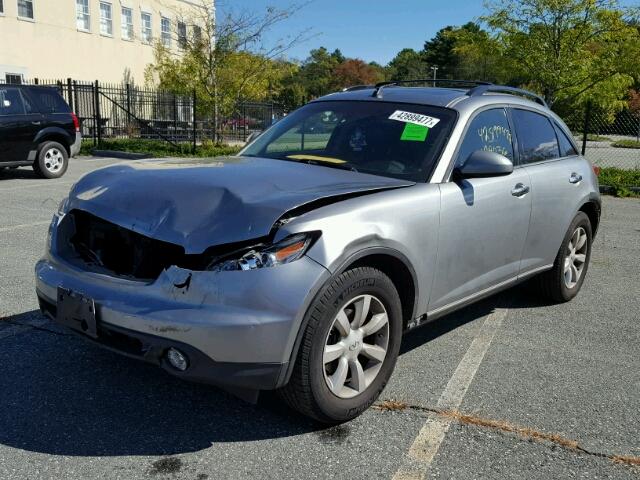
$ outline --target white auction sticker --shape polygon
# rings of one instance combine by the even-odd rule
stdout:
[[[440,120],[440,119],[421,114],[397,110],[388,118],[390,119],[412,124],[421,125],[430,128],[434,127]]]

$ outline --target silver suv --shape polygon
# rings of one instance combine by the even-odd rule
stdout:
[[[394,369],[404,330],[416,327],[510,286],[533,277],[542,293],[557,302],[569,301],[578,293],[586,275],[601,208],[596,177],[589,162],[579,155],[569,130],[539,97],[522,90],[486,84],[458,84],[458,88],[403,87],[397,83],[350,89],[320,98],[293,112],[250,143],[238,156],[201,161],[171,160],[115,165],[90,173],[76,183],[51,222],[46,255],[36,266],[37,292],[43,313],[106,348],[157,364],[178,377],[220,385],[246,399],[255,401],[260,390],[277,389],[285,401],[301,412],[324,422],[340,422],[356,417],[377,399]]]

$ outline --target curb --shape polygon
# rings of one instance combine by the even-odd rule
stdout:
[[[106,150],[100,150],[96,149],[91,151],[92,154],[96,156],[118,158],[122,159],[135,160],[153,158],[153,155],[146,153],[133,153],[120,151]]]
[[[615,195],[618,189],[615,187],[610,186],[606,185],[600,185],[599,188],[600,193],[606,194]],[[632,192],[640,194],[640,187],[636,186],[625,186],[626,189],[632,191]]]

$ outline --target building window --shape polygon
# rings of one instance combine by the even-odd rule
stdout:
[[[202,31],[200,26],[193,25],[193,40],[195,44],[199,44],[201,42],[202,38]]]
[[[34,15],[33,0],[18,0],[17,4],[18,6],[18,16],[23,18],[34,19]]]
[[[112,4],[105,2],[100,2],[100,32],[102,35],[113,36],[112,8]]]
[[[141,38],[144,43],[151,43],[152,39],[152,17],[150,13],[142,12],[141,15]]]
[[[0,14],[4,13],[4,11],[3,0],[0,0]]]
[[[162,44],[167,48],[171,48],[171,23],[169,19],[165,17],[161,17],[161,36]]]
[[[5,73],[5,82],[8,84],[22,84],[23,80],[23,78],[22,74],[9,73]]]
[[[187,45],[187,28],[185,23],[183,22],[178,22],[177,27],[177,31],[178,41],[179,47],[184,49]]]
[[[121,7],[121,33],[122,39],[127,40],[133,40],[133,13],[131,8]]]
[[[76,0],[76,21],[77,29],[85,31],[90,31],[90,21],[89,4],[89,0]]]

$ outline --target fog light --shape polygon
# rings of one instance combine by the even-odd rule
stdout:
[[[174,348],[170,348],[166,353],[166,357],[171,366],[175,368],[180,371],[184,371],[188,368],[189,364],[187,356],[180,351]]]

